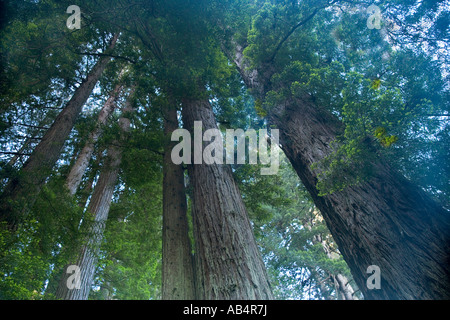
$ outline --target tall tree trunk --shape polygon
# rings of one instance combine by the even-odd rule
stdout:
[[[101,164],[103,156],[103,152],[104,150],[103,148],[97,151],[97,155],[95,161],[93,161],[93,167],[87,178],[87,180],[82,190],[80,190],[80,197],[78,203],[79,207],[84,209],[88,203],[89,196],[92,194],[92,190],[94,185],[94,182],[98,172],[100,164]]]
[[[119,95],[123,85],[118,84],[111,93],[109,98],[107,99],[99,113],[96,126],[92,132],[89,135],[88,139],[79,154],[66,179],[66,185],[71,195],[75,194],[91,159],[95,144],[98,140],[102,133],[103,127],[106,123],[108,118],[114,110],[115,106],[115,102]]]
[[[165,107],[164,114],[164,131],[166,142],[165,146],[163,172],[163,239],[162,262],[162,299],[171,300],[191,300],[195,299],[195,294],[193,264],[193,259],[190,240],[188,233],[187,206],[184,179],[184,174],[182,166],[174,164],[171,158],[171,151],[175,143],[170,141],[172,132],[178,128],[177,112],[174,104]]]
[[[436,203],[418,187],[413,185],[405,178],[393,170],[388,163],[374,154],[373,165],[375,174],[369,181],[326,196],[319,196],[316,184],[318,180],[317,173],[310,166],[331,153],[331,143],[342,130],[340,122],[327,111],[317,106],[309,95],[301,98],[293,98],[280,105],[273,106],[273,110],[269,116],[269,124],[280,130],[280,145],[322,214],[330,231],[350,269],[357,284],[366,299],[450,299],[450,261],[449,252],[450,236],[449,213],[441,206]],[[236,52],[232,57],[245,82],[258,98],[262,100],[270,85],[270,77],[274,69],[273,65],[267,65],[256,70],[246,69],[242,46],[235,46]],[[381,289],[369,289],[366,283],[369,276],[366,269],[372,265],[378,265],[381,273]]]
[[[19,176],[9,181],[2,194],[0,200],[0,222],[5,222],[8,229],[14,232],[29,209],[34,203],[38,194],[59,157],[65,141],[69,135],[82,108],[111,58],[105,56],[100,58],[87,77],[77,89],[72,97],[63,110],[56,118],[54,122],[35,149],[22,168]],[[117,33],[112,39],[107,50],[108,51],[113,49],[118,37]]]
[[[80,270],[80,288],[71,288],[67,285],[71,274],[66,272],[68,265],[65,269],[60,281],[56,294],[56,299],[71,300],[87,300],[94,277],[99,252],[114,190],[117,181],[122,155],[122,149],[118,146],[120,141],[114,141],[108,149],[107,160],[103,167],[87,209],[88,213],[92,214],[94,220],[89,232],[89,238],[86,245],[83,246],[75,264]],[[123,116],[119,121],[122,131],[129,131],[130,120]],[[132,110],[129,99],[126,106],[123,111],[124,114]]]
[[[195,261],[196,291],[198,299],[269,299],[273,298],[265,267],[256,243],[246,209],[237,186],[233,178],[231,169],[229,165],[210,164],[188,164],[188,170],[192,192],[192,209],[195,244]],[[194,121],[202,121],[203,130],[217,128],[215,117],[208,99],[184,99],[182,112],[184,126],[190,133],[194,132]]]
[[[78,202],[78,206],[83,209],[86,207],[89,197],[92,193],[95,178],[97,177],[98,171],[97,167],[100,165],[104,149],[103,149],[97,151],[97,156],[93,165],[94,169],[90,172],[84,187],[80,192],[80,198]],[[48,280],[48,284],[45,290],[45,295],[48,297],[55,297],[60,282],[61,274],[66,272],[67,265],[63,262],[59,263],[56,263],[52,271],[51,277]],[[61,252],[59,254],[60,256],[63,255],[67,248],[63,247]],[[69,248],[73,250],[75,248]]]
[[[335,275],[335,278],[337,282],[339,287],[338,288],[339,291],[342,295],[342,300],[358,300],[358,298],[353,294],[355,293],[353,288],[349,283],[349,282],[348,278],[343,275],[339,273]],[[339,294],[338,292],[335,294]]]

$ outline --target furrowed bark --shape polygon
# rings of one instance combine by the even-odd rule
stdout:
[[[184,172],[182,166],[174,164],[171,158],[171,151],[176,142],[170,142],[172,132],[178,128],[177,113],[174,102],[164,110],[164,131],[166,142],[164,154],[163,175],[163,240],[162,263],[162,299],[167,300],[191,300],[195,299],[194,275],[193,268],[193,256],[191,250],[191,245],[188,233],[187,207],[186,194],[184,182]]]
[[[105,226],[114,189],[117,179],[121,156],[116,147],[111,147],[108,151],[108,157],[111,159],[107,166],[101,173],[87,210],[95,217],[93,224],[89,231],[90,238],[87,244],[83,246],[80,255],[75,264],[80,268],[81,284],[80,289],[68,289],[67,282],[70,275],[66,273],[67,267],[58,288],[56,295],[56,299],[71,300],[87,300],[93,280],[100,246],[102,241]]]
[[[196,291],[198,299],[269,299],[273,298],[265,267],[256,243],[246,209],[237,186],[232,176],[230,165],[212,164],[208,165],[204,163],[188,165],[188,170],[192,192],[192,209],[195,244],[195,261]],[[184,126],[192,135],[194,128],[194,121],[202,121],[203,129],[217,128],[215,117],[208,99],[184,99],[182,112]]]
[[[111,58],[102,56],[81,84],[63,110],[56,118],[54,122],[36,147],[31,155],[25,163],[18,177],[11,179],[5,188],[0,199],[0,222],[4,222],[8,230],[15,231],[23,218],[34,203],[38,194],[59,157],[65,141],[69,135],[84,104],[87,100]],[[111,41],[107,51],[111,51],[114,47],[118,37],[117,33]]]
[[[449,229],[448,212],[429,198],[424,192],[394,171],[381,159],[373,158],[375,174],[369,181],[326,196],[319,196],[316,188],[317,174],[310,166],[331,152],[330,144],[336,137],[335,122],[321,111],[309,100],[295,101],[283,107],[283,116],[273,116],[271,123],[280,129],[280,140],[282,148],[321,212],[333,237],[350,268],[359,288],[367,299],[445,299],[449,297]],[[381,271],[381,289],[368,289],[366,283],[368,277],[367,268],[371,265],[377,265]]]
[[[450,259],[449,255],[450,233],[449,212],[435,202],[423,191],[391,168],[388,163],[374,154],[373,162],[374,174],[369,181],[326,196],[319,196],[316,184],[318,180],[317,172],[311,169],[311,165],[319,161],[332,152],[331,143],[342,130],[342,125],[327,111],[318,107],[308,95],[301,98],[291,98],[282,105],[274,106],[268,118],[269,124],[280,130],[280,143],[282,148],[323,216],[330,231],[350,269],[357,284],[366,299],[448,299],[450,295]],[[236,44],[234,54],[227,54],[235,63],[244,81],[256,97],[262,100],[270,85],[270,77],[274,70],[273,65],[267,65],[257,70],[248,69],[243,54],[243,47]],[[377,265],[381,272],[381,289],[368,289],[366,281],[369,276],[366,272],[369,265]]]

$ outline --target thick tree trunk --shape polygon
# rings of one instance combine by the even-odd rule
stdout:
[[[93,216],[94,220],[89,232],[89,238],[86,245],[83,246],[77,259],[75,265],[79,267],[81,284],[80,288],[69,288],[68,281],[72,274],[66,274],[67,265],[65,269],[60,281],[56,294],[56,299],[71,300],[87,300],[94,277],[99,252],[114,190],[117,181],[122,155],[122,151],[119,146],[119,141],[114,141],[108,149],[107,160],[103,167],[98,181],[94,188],[94,191],[86,211]],[[130,125],[130,120],[124,117],[119,120],[120,127],[123,131],[127,131]],[[131,107],[127,101],[127,105],[123,111],[125,113],[131,111]]]
[[[367,182],[360,185],[347,187],[345,190],[324,196],[319,196],[316,188],[317,174],[310,166],[331,152],[330,144],[337,137],[336,121],[323,110],[314,105],[310,99],[291,101],[277,110],[277,114],[272,116],[270,123],[280,129],[280,140],[282,148],[321,212],[360,289],[367,299],[426,299],[449,298],[449,227],[448,212],[434,202],[420,189],[392,170],[389,165],[374,155],[373,163],[375,170],[374,177]],[[369,289],[365,283],[368,277],[367,268],[371,265],[377,265],[381,272],[381,289]]]
[[[115,108],[115,102],[122,88],[122,85],[116,85],[110,96],[106,101],[99,113],[96,126],[92,132],[89,135],[88,139],[80,152],[67,177],[66,181],[66,185],[71,195],[75,194],[81,182],[83,176],[88,166],[94,150],[95,145],[102,133],[104,125],[106,125],[107,120]]]
[[[449,284],[450,271],[449,244],[450,229],[449,224],[449,213],[435,202],[419,188],[397,173],[384,161],[374,154],[373,165],[375,174],[368,182],[325,196],[319,196],[316,188],[317,172],[311,169],[311,165],[331,153],[331,143],[341,131],[341,124],[328,112],[319,108],[309,96],[302,99],[290,99],[282,105],[274,106],[268,122],[280,131],[281,148],[285,153],[322,214],[332,235],[349,267],[358,286],[366,299],[450,299]],[[236,52],[233,58],[244,80],[258,98],[262,98],[270,84],[268,74],[273,73],[273,66],[269,65],[262,68],[260,72],[246,69],[246,64],[242,52],[243,48],[236,45]],[[381,289],[369,289],[366,283],[369,276],[366,269],[371,265],[378,265],[381,273]]]
[[[194,275],[193,268],[193,256],[191,250],[191,245],[188,233],[187,206],[184,179],[184,172],[182,166],[174,164],[171,158],[171,151],[175,143],[170,141],[172,132],[178,128],[177,112],[174,104],[169,106],[164,112],[164,132],[166,141],[164,154],[163,181],[163,239],[162,262],[162,299],[169,300],[191,300],[195,299]]]
[[[51,126],[26,162],[21,170],[19,177],[13,179],[8,183],[3,192],[0,199],[0,222],[5,222],[8,229],[12,231],[16,230],[18,225],[21,221],[28,210],[34,203],[38,194],[59,157],[65,141],[69,135],[82,108],[111,58],[107,56],[100,58],[87,77],[76,91],[61,113],[57,117]],[[112,50],[119,36],[115,34],[107,50]]]
[[[192,192],[192,208],[195,244],[195,261],[196,291],[198,299],[269,299],[273,298],[265,267],[256,243],[246,209],[237,186],[235,182],[229,165],[207,164],[188,164],[188,170]],[[203,131],[212,128],[217,128],[215,117],[208,99],[184,99],[182,112],[184,126],[192,134],[194,130],[194,121],[202,121]]]

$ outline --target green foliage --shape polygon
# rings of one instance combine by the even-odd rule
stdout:
[[[0,89],[1,94],[0,107],[2,112],[10,108],[11,104],[23,101],[29,101],[31,97],[40,97],[43,101],[52,99],[55,92],[50,93],[52,89],[63,93],[67,96],[65,88],[74,86],[79,80],[76,71],[82,62],[83,56],[77,52],[87,51],[85,42],[91,41],[100,35],[90,28],[84,28],[77,32],[72,32],[64,26],[67,16],[65,12],[67,7],[63,2],[47,1],[32,4],[27,1],[20,1],[22,6],[17,14],[11,17],[9,22],[0,32],[0,45],[2,52],[2,63],[4,67]]]
[[[374,132],[375,137],[377,138],[384,147],[389,147],[398,140],[398,137],[394,135],[388,135],[386,129],[383,127],[377,127]]]
[[[254,231],[258,243],[261,249],[275,295],[277,299],[338,299],[332,279],[334,275],[340,274],[348,277],[355,289],[348,267],[337,249],[324,222],[292,168],[284,156],[281,162],[280,174],[273,176],[261,176],[255,166],[246,165],[238,168],[233,174],[239,183],[239,187],[253,223]],[[329,256],[325,251],[324,245],[332,252]]]
[[[52,273],[52,266],[66,262],[76,251],[79,247],[86,229],[78,227],[82,216],[82,210],[60,187],[61,179],[54,179],[43,190],[28,217],[17,233],[13,235],[3,228],[0,234],[0,242],[2,246],[2,253],[0,257],[0,298],[8,300],[44,299],[44,293],[46,285],[46,280],[50,278]],[[3,247],[9,249],[3,252]],[[62,252],[61,248],[67,249]],[[85,226],[90,224],[85,222]]]
[[[123,149],[123,158],[100,256],[91,299],[160,299],[161,278],[162,153],[164,144],[162,109],[168,106],[168,92],[177,100],[184,97],[198,97],[198,85],[206,85],[220,128],[264,129],[274,107],[308,95],[321,108],[332,113],[343,128],[332,147],[332,152],[312,167],[318,171],[320,196],[369,180],[375,163],[380,156],[449,207],[450,144],[448,71],[448,52],[439,49],[449,40],[448,25],[449,11],[439,2],[398,0],[380,4],[384,16],[381,30],[368,30],[363,7],[346,1],[333,1],[336,5],[321,9],[329,2],[322,0],[296,1],[205,1],[136,1],[132,4],[122,1],[78,1],[82,11],[82,29],[73,31],[65,28],[66,8],[72,1],[11,1],[7,3],[9,16],[0,34],[2,65],[0,88],[0,141],[5,151],[21,150],[24,154],[31,152],[44,131],[36,127],[48,127],[93,65],[113,32],[122,31],[113,59],[87,104],[63,150],[59,162],[27,218],[14,235],[0,228],[0,299],[54,299],[48,283],[58,276],[59,268],[73,257],[86,239],[90,218],[81,207],[92,191],[89,186],[103,167],[102,152],[121,135],[116,124],[120,111],[115,113],[96,146],[96,153],[74,199],[65,194],[64,176],[95,125],[97,109],[118,82],[128,87],[136,83],[135,101],[136,111],[131,117],[132,128],[120,145]],[[260,165],[234,165],[233,171],[249,213],[277,299],[333,299],[338,297],[333,280],[336,274],[346,275],[353,285],[349,271],[317,210],[290,166],[283,160],[279,176],[260,176]],[[235,68],[221,51],[222,46],[231,47],[233,41],[246,46],[244,56],[264,77],[271,70],[267,95],[254,100],[245,89]],[[2,156],[0,176],[2,185],[14,176],[26,157],[21,155],[14,164],[7,164],[8,156]],[[119,97],[118,110],[123,104],[124,97]],[[120,70],[127,70],[122,78],[118,77]]]
[[[147,180],[146,185],[141,183],[138,189],[134,190],[126,189],[120,193],[118,202],[113,204],[111,208],[105,235],[105,242],[102,248],[104,255],[99,264],[99,272],[95,283],[100,287],[110,288],[110,298],[125,300],[134,299],[159,299],[161,287],[161,241],[162,187],[161,180]],[[104,299],[101,291],[94,293],[91,299]]]

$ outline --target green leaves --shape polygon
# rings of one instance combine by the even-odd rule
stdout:
[[[44,296],[46,280],[50,278],[55,265],[64,265],[79,247],[85,228],[79,228],[79,224],[83,214],[81,208],[65,192],[61,185],[61,180],[53,178],[41,193],[28,218],[21,227],[17,234],[13,235],[3,228],[0,232],[0,246],[1,250],[0,259],[0,299],[46,299],[52,295]],[[11,244],[7,252],[3,251],[5,242]],[[89,225],[85,216],[85,226]],[[60,250],[64,247],[65,251]]]
[[[398,140],[398,137],[394,135],[388,135],[386,129],[383,127],[377,127],[374,132],[375,137],[377,138],[384,147],[389,147]]]
[[[144,300],[160,298],[161,274],[161,261],[162,197],[161,182],[148,180],[146,184],[141,183],[137,189],[126,189],[122,191],[118,202],[112,205],[105,234],[106,240],[102,248],[104,254],[99,264],[100,269],[98,283],[115,288],[114,299],[137,299]],[[93,298],[101,298],[101,292],[94,292]]]

